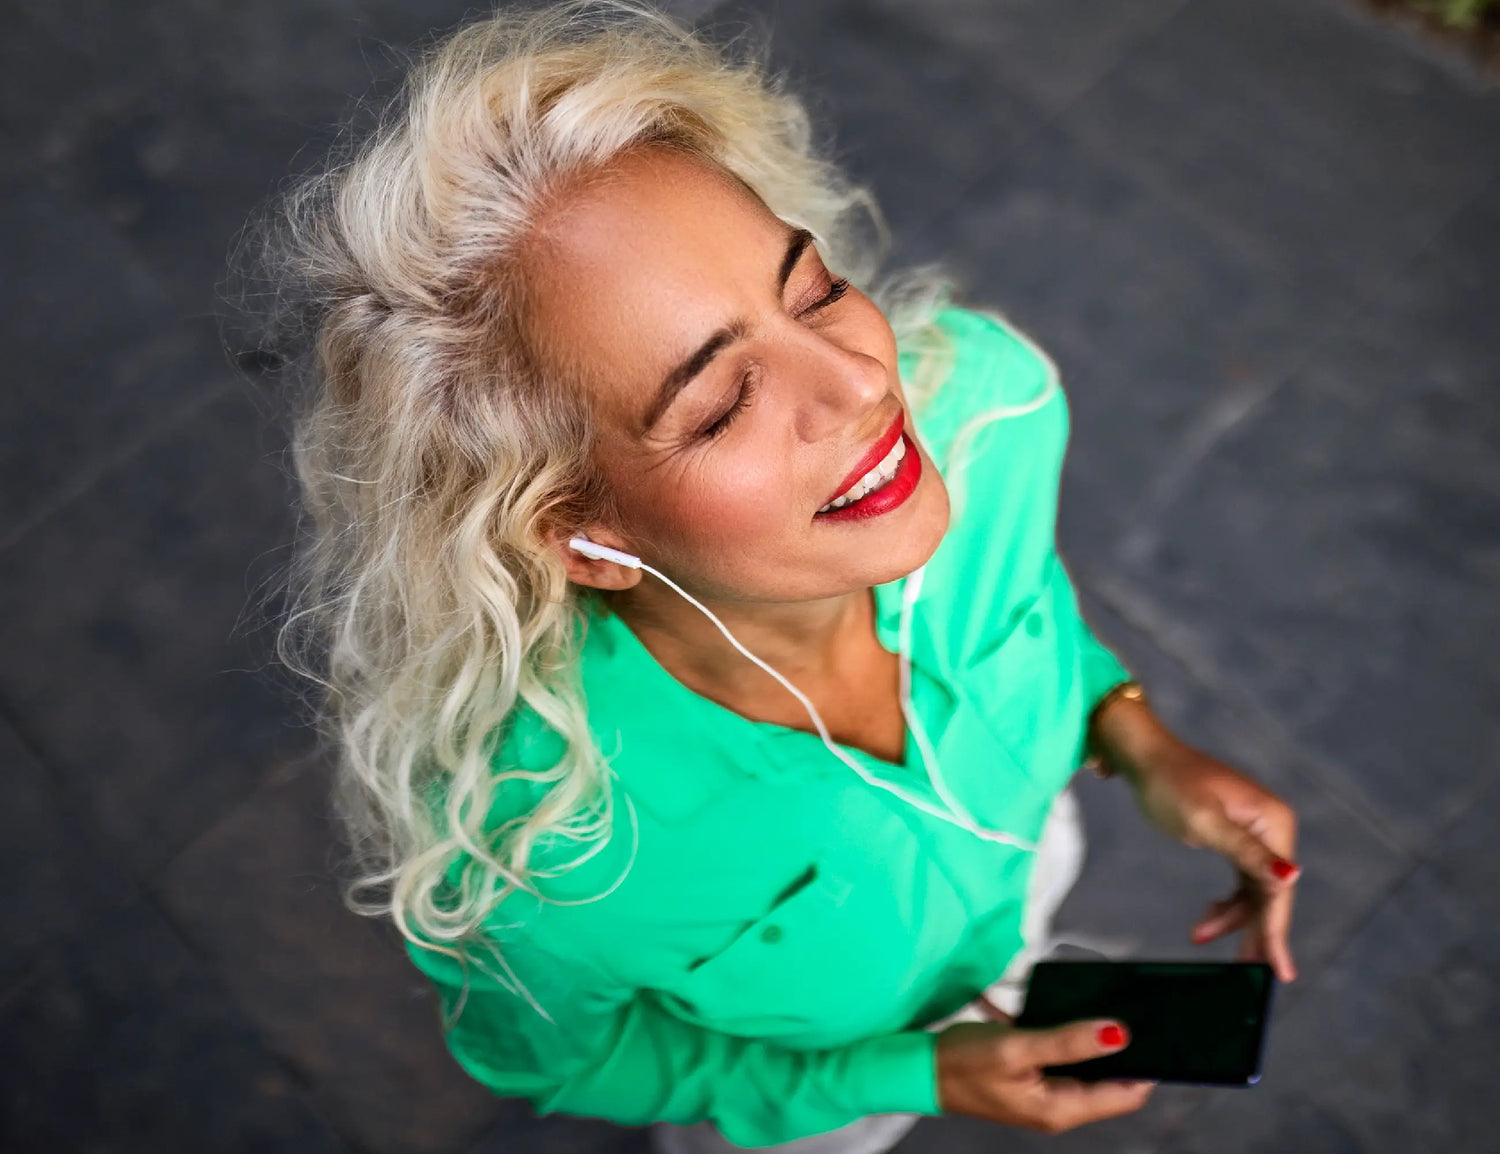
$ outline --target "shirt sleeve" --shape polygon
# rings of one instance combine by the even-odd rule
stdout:
[[[1059,607],[1065,606],[1075,632],[1084,704],[1088,712],[1109,689],[1132,676],[1114,653],[1102,644],[1081,616],[1070,574],[1057,561],[1055,536],[1059,482],[1070,426],[1067,399],[1054,364],[1039,347],[1001,317],[952,308],[939,317],[957,352],[954,372],[924,414],[924,426],[955,501],[953,541],[946,543],[947,586],[960,591],[974,618],[953,648],[958,654],[992,647],[995,634],[1011,628],[1013,603],[1033,588],[1030,577],[1049,571],[1067,586]],[[962,510],[965,493],[975,507],[966,519]],[[971,430],[967,450],[954,454]],[[994,419],[1006,411],[1020,419]]]
[[[868,1114],[898,1112],[938,1114],[935,1033],[919,1030],[894,1033],[823,1050],[799,1050],[703,1028],[674,1015],[656,991],[615,991],[597,977],[531,948],[507,948],[506,964],[550,1017],[545,1017],[528,1000],[470,967],[468,989],[464,991],[459,965],[449,957],[408,944],[408,953],[433,982],[441,1002],[447,1045],[462,1068],[498,1095],[528,1099],[539,1115],[558,1113],[595,1117],[630,1126],[665,1121],[684,1125],[710,1119],[729,1142],[748,1147],[770,1145],[833,1130]]]
[[[1113,652],[1099,640],[1082,616],[1076,616],[1081,670],[1086,713],[1090,713],[1101,698],[1116,685],[1131,678],[1132,674]]]

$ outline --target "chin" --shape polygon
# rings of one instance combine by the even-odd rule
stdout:
[[[909,516],[899,525],[893,525],[887,541],[871,542],[870,556],[873,564],[882,575],[871,581],[870,585],[883,584],[901,578],[923,565],[933,556],[947,531],[950,518],[950,506],[946,489],[935,469],[930,467],[917,492],[913,494]]]

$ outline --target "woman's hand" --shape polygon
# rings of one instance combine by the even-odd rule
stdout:
[[[1176,739],[1143,701],[1121,699],[1112,702],[1094,718],[1095,745],[1106,763],[1129,781],[1143,814],[1157,827],[1186,844],[1214,849],[1234,864],[1239,884],[1230,895],[1212,903],[1191,932],[1192,940],[1200,945],[1244,928],[1239,954],[1240,960],[1267,961],[1281,981],[1292,982],[1297,975],[1288,944],[1295,886],[1301,870],[1293,861],[1296,832],[1296,815],[1285,802],[1240,772]]]
[[[1018,1029],[1003,1023],[959,1023],[941,1031],[937,1044],[939,1103],[944,1113],[961,1114],[1051,1134],[1094,1121],[1134,1112],[1146,1103],[1155,1084],[1148,1082],[1101,1081],[1096,1083],[1043,1075],[1042,1067],[1072,1063],[1117,1052],[1129,1043],[1123,1025],[1109,1020],[1090,1020],[1044,1030]]]

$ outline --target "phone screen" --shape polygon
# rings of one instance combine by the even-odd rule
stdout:
[[[1125,1024],[1131,1036],[1128,1046],[1120,1052],[1073,1065],[1048,1068],[1047,1072],[1089,1080],[1120,1078],[1241,1086],[1257,1081],[1274,980],[1272,969],[1265,963],[1048,961],[1036,964],[1029,980],[1025,1005],[1016,1025],[1040,1029],[1086,1018],[1112,1018]]]

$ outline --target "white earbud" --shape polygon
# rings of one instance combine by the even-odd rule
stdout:
[[[569,541],[570,547],[581,554],[595,560],[608,560],[631,568],[640,569],[642,565],[641,559],[636,556],[595,543],[583,536],[576,536]]]

